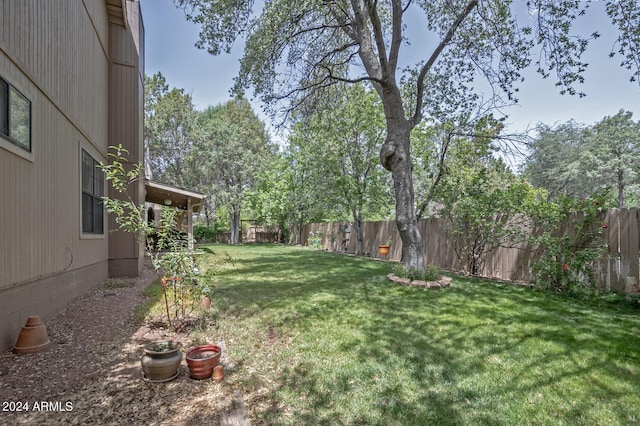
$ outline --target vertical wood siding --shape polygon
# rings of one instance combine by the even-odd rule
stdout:
[[[60,0],[53,2],[0,0],[0,74],[25,95],[31,102],[31,117],[32,161],[0,149],[0,197],[2,201],[0,227],[0,289],[107,260],[107,236],[96,239],[80,239],[80,219],[79,158],[80,148],[89,149],[103,162],[108,143],[108,60],[105,49],[108,45],[108,32],[105,3],[97,1]]]
[[[51,1],[29,0],[0,0],[0,74],[31,101],[31,123],[32,155],[20,156],[0,147],[0,278],[0,290],[108,260],[108,234],[95,238],[81,237],[80,152],[84,148],[98,161],[106,161],[110,130],[134,145],[142,144],[142,79],[143,75],[131,29],[109,22],[105,0],[61,0]],[[121,71],[110,72],[112,55],[125,65],[127,75],[123,80]],[[128,2],[128,7],[135,8],[135,29],[143,24],[135,2]],[[110,115],[115,112],[129,119],[121,119],[110,126]],[[141,150],[133,150],[135,155],[141,155]],[[115,32],[120,35],[116,38],[109,36]]]
[[[143,85],[144,77],[139,55],[143,40],[139,40],[135,35],[139,33],[142,23],[137,3],[127,2],[127,17],[128,15],[130,30],[111,23],[109,34],[110,57],[109,80],[109,145],[122,144],[129,152],[129,156],[135,159],[143,159],[143,110],[144,96]],[[141,245],[130,235],[118,231],[110,234],[109,251],[112,276],[127,275],[136,275],[142,266],[141,262],[144,256]],[[144,203],[144,183],[139,181],[137,187],[130,189],[130,194],[137,203]],[[120,197],[116,192],[110,190],[109,197]],[[116,229],[115,223],[111,220],[110,229]]]
[[[36,314],[46,321],[72,300],[104,281],[109,273],[109,235],[89,236],[81,234],[81,153],[83,149],[98,161],[105,161],[111,130],[117,138],[125,134],[123,144],[130,146],[142,145],[142,89],[143,73],[135,46],[138,35],[131,32],[142,28],[138,1],[128,0],[125,5],[135,19],[127,28],[122,20],[109,16],[106,0],[0,0],[0,75],[30,100],[32,153],[27,153],[0,137],[0,321],[0,352],[12,346],[27,316]],[[127,69],[127,82],[111,70],[124,65]],[[132,153],[142,158],[141,150],[133,149]],[[117,119],[117,127],[110,127],[111,119]],[[144,193],[138,189],[138,200],[143,199]],[[138,254],[132,261],[139,264],[141,258]],[[118,38],[110,37],[113,32],[120,34]]]
[[[0,0],[2,15],[2,39],[0,45],[5,52],[54,105],[58,107],[71,122],[87,135],[89,139],[99,147],[106,147],[107,124],[106,115],[107,110],[108,58],[105,45],[108,41],[108,29],[105,25],[106,7],[102,1],[84,2],[69,0],[48,1],[26,0],[20,1]],[[86,9],[85,4],[91,4],[92,9]]]

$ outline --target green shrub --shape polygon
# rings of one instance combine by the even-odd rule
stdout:
[[[315,233],[311,232],[308,240],[308,244],[310,247],[318,249],[322,247],[322,241],[323,235],[320,231],[316,231]]]
[[[216,242],[217,238],[217,232],[214,228],[200,225],[193,227],[193,233],[195,240],[199,243]]]
[[[549,209],[550,212],[543,222],[543,233],[532,240],[538,245],[539,259],[532,264],[536,279],[536,285],[541,288],[562,292],[571,292],[594,291],[596,287],[594,266],[607,252],[606,224],[602,224],[602,220],[609,206],[607,202],[607,193],[601,193],[584,200],[580,200],[564,197],[557,201],[554,209]]]

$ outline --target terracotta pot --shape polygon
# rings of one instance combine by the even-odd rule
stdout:
[[[13,349],[14,353],[19,354],[34,353],[42,350],[49,346],[50,342],[45,325],[41,321],[39,316],[29,316],[27,320],[26,325],[22,328],[15,345]]]
[[[209,310],[211,306],[211,298],[208,296],[202,296],[201,299],[201,304],[205,310]]]
[[[219,364],[214,367],[212,376],[213,380],[217,381],[218,382],[222,381],[225,376],[225,370],[223,365]]]
[[[211,377],[215,366],[219,364],[221,353],[221,347],[214,345],[201,345],[188,350],[185,357],[192,378],[197,379],[206,379]]]
[[[182,353],[179,348],[178,344],[172,341],[161,341],[147,345],[144,349],[145,354],[141,359],[141,363],[144,374],[144,380],[152,382],[162,382],[171,380],[175,378],[179,375],[179,369],[182,359]]]
[[[389,254],[390,246],[386,245],[379,245],[378,249],[379,253],[381,256],[385,256]]]

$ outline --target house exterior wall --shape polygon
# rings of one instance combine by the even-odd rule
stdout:
[[[128,20],[128,28],[112,23],[110,25],[109,37],[110,53],[109,79],[110,85],[109,110],[109,145],[122,144],[129,152],[129,158],[137,162],[144,158],[143,136],[144,104],[144,60],[139,58],[144,56],[144,30],[139,3],[128,1],[126,5],[126,16]],[[144,260],[144,248],[132,236],[118,231],[114,231],[109,238],[110,277],[137,276],[142,269]],[[131,194],[139,205],[144,203],[145,195],[144,179],[140,179],[134,188],[130,188]],[[112,218],[108,228],[116,230],[117,228]],[[121,195],[111,190],[109,196],[116,198]]]
[[[14,87],[31,102],[31,152],[22,149],[0,135],[0,352],[11,348],[28,316],[38,314],[45,322],[74,299],[104,281],[109,276],[110,238],[105,220],[103,235],[82,234],[81,159],[83,149],[98,161],[106,162],[108,146],[113,143],[113,122],[127,129],[125,146],[136,147],[142,144],[142,84],[125,84],[114,76],[114,58],[122,49],[135,59],[136,81],[140,81],[143,74],[136,50],[131,51],[128,40],[144,40],[132,31],[143,30],[137,0],[122,1],[131,12],[123,16],[136,19],[135,26],[113,18],[108,11],[109,0],[59,0],[54,2],[34,0],[0,0],[0,77]],[[142,266],[139,251],[132,250],[125,255],[134,258],[135,271]],[[129,98],[119,95],[130,91],[137,101],[129,105]],[[136,160],[142,159],[141,149],[132,150]],[[129,34],[116,39],[111,35],[115,32]],[[144,191],[138,191],[138,199],[144,200]],[[134,118],[121,118],[130,113]],[[138,275],[127,269],[128,275]],[[114,113],[122,110],[120,118]],[[129,237],[130,246],[136,242]]]

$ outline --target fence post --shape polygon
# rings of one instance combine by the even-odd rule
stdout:
[[[639,258],[640,240],[639,236],[640,228],[638,222],[638,208],[631,208],[628,215],[629,225],[628,231],[629,235],[628,244],[629,273],[629,277],[632,277],[638,284],[639,274]],[[625,290],[629,291],[632,289],[627,289]]]

